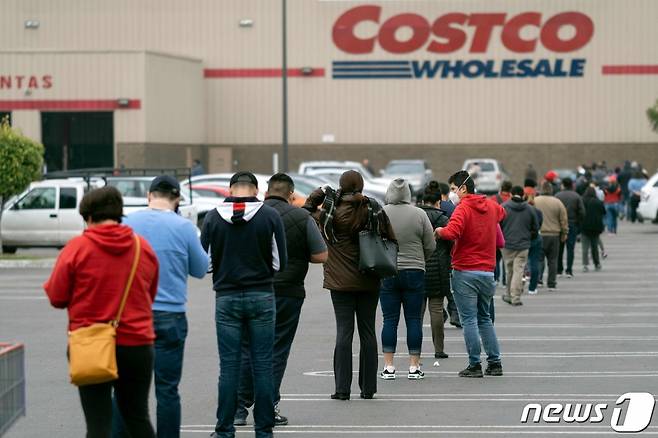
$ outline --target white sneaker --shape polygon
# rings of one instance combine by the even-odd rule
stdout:
[[[421,370],[420,368],[412,367],[410,367],[408,377],[409,380],[419,380],[424,378],[424,374]]]
[[[380,374],[380,377],[385,380],[395,380],[396,378],[396,372],[394,367],[385,367]]]
[[[535,295],[537,294],[537,290],[528,290],[528,294],[531,295]]]

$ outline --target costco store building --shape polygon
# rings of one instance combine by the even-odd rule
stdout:
[[[574,167],[582,162],[638,160],[650,171],[658,166],[658,135],[651,131],[645,112],[658,99],[658,0],[577,0],[469,0],[384,1],[288,0],[287,26],[289,151],[292,170],[304,159],[370,159],[377,168],[394,158],[425,158],[440,177],[459,167],[466,157],[500,158],[517,179],[529,161],[540,169]],[[9,113],[13,125],[45,145],[48,170],[106,166],[147,167],[188,165],[199,157],[209,172],[230,171],[240,168],[271,172],[273,153],[282,151],[282,1],[267,0],[65,0],[3,0],[0,21],[0,113]]]

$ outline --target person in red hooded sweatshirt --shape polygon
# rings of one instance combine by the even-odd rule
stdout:
[[[115,187],[105,187],[88,192],[83,198],[78,209],[87,226],[82,235],[71,240],[61,252],[49,279],[43,286],[53,307],[67,309],[69,318],[68,331],[96,323],[107,323],[116,317],[133,262],[136,248],[135,235],[130,227],[121,225],[123,204],[121,195]],[[114,390],[118,406],[128,431],[135,437],[155,437],[148,410],[148,399],[154,359],[153,343],[155,338],[153,326],[152,305],[157,291],[158,275],[158,263],[155,253],[145,239],[139,237],[141,245],[138,267],[117,330],[116,351],[119,379],[107,383],[79,386],[79,392],[87,428],[87,437],[110,438],[112,431],[112,390]]]
[[[475,185],[468,172],[462,170],[452,175],[449,179],[451,190],[459,196],[460,201],[447,226],[438,228],[434,231],[442,239],[455,241],[452,252],[452,288],[463,328],[463,333],[469,358],[469,366],[459,373],[459,377],[483,377],[480,357],[481,353],[480,339],[487,354],[488,365],[485,374],[492,376],[501,376],[503,372],[498,341],[491,317],[491,304],[496,288],[493,272],[496,260],[496,241],[498,224],[505,218],[505,211],[500,205],[484,196],[475,194]]]

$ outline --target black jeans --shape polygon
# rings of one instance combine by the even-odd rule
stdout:
[[[363,394],[371,395],[376,393],[377,387],[378,357],[378,349],[375,331],[375,319],[379,296],[379,291],[332,291],[331,295],[336,321],[336,342],[334,354],[335,393],[349,394],[351,390],[352,374],[352,343],[354,332],[354,319],[356,315],[360,341],[359,368],[359,386]]]
[[[580,233],[578,224],[569,222],[569,229],[567,239],[565,242],[560,241],[557,272],[561,275],[566,271],[567,274],[573,274],[573,266],[575,255],[575,247],[578,236]],[[564,251],[566,247],[567,257],[566,270],[564,263]]]
[[[272,358],[274,393],[274,405],[280,401],[280,388],[293,342],[297,329],[304,299],[291,297],[276,297],[276,311],[275,334]],[[244,333],[242,343],[242,364],[238,397],[238,409],[236,413],[236,418],[246,418],[248,413],[246,409],[254,405],[254,391],[249,346],[248,335]]]
[[[143,346],[118,346],[116,351],[119,379],[115,381],[100,384],[83,386],[79,387],[79,393],[87,427],[87,438],[110,438],[112,433],[112,389],[114,389],[118,408],[125,424],[126,432],[135,438],[155,438],[155,433],[149,417],[148,400],[150,386],[153,369],[154,351],[152,344]]]
[[[556,284],[558,258],[560,241],[560,236],[542,236],[543,242],[543,250],[542,265],[547,262],[548,268],[547,286],[550,288],[555,288]]]

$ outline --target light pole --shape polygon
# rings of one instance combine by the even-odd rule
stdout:
[[[288,167],[288,90],[287,83],[288,79],[287,64],[287,0],[282,0],[282,94],[283,110],[282,143],[282,166],[283,172],[288,172],[289,168]]]

